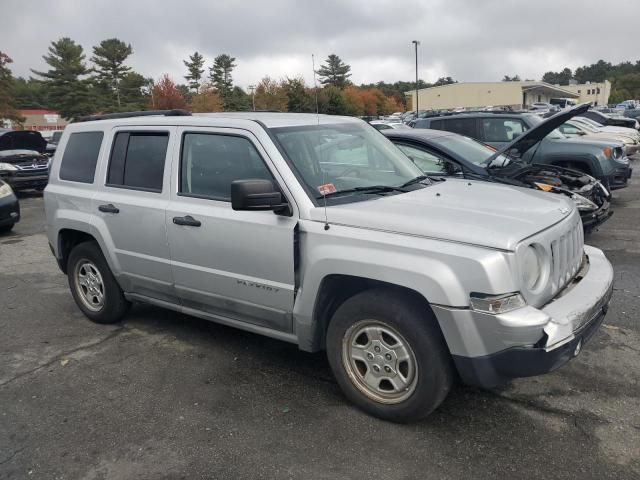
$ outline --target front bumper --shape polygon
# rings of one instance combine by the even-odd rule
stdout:
[[[529,306],[501,315],[489,315],[466,309],[448,309],[444,307],[434,307],[434,311],[441,325],[458,371],[464,383],[486,387],[491,387],[503,384],[514,378],[543,374],[559,368],[580,352],[583,346],[596,332],[606,313],[613,289],[613,269],[603,253],[596,248],[585,246],[586,263],[574,280],[551,301],[540,309]]]
[[[613,211],[611,211],[610,207],[610,203],[608,200],[604,200],[603,204],[598,210],[589,212],[580,212],[584,231],[588,233],[604,223],[613,215]]]
[[[48,173],[41,173],[34,175],[11,174],[6,172],[0,173],[0,178],[11,186],[14,191],[28,189],[45,187],[47,185],[49,176]]]
[[[624,188],[628,185],[628,182],[631,177],[632,173],[632,168],[629,163],[629,165],[622,165],[616,168],[613,173],[607,176],[606,179],[609,185],[609,190],[614,190]]]
[[[20,213],[19,204],[17,198],[13,194],[6,197],[0,199],[0,227],[12,225],[18,222],[20,218]]]

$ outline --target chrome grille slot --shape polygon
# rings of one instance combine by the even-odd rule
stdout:
[[[580,222],[570,221],[568,229],[561,234],[560,237],[550,242],[551,256],[552,260],[551,277],[551,282],[553,293],[555,293],[563,288],[576,274],[582,262],[583,248],[583,236],[582,227]]]

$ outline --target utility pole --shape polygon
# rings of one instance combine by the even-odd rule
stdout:
[[[415,63],[416,85],[416,120],[418,117],[418,110],[419,112],[418,103],[418,90],[419,86],[418,73],[418,46],[420,42],[416,40],[413,40],[412,43],[414,44],[415,48]]]
[[[256,109],[255,104],[255,85],[249,85],[248,88],[251,92],[252,98],[252,103],[253,111],[255,112]]]

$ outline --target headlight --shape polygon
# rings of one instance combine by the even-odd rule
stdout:
[[[523,250],[521,267],[523,284],[528,291],[534,291],[538,285],[542,275],[542,260],[537,248],[532,245]]]
[[[477,293],[471,293],[470,300],[471,308],[475,311],[494,315],[508,312],[526,306],[526,303],[523,297],[518,293],[513,293],[501,295],[488,295]]]
[[[0,171],[4,170],[7,171],[16,171],[18,170],[16,166],[9,163],[0,163]]]
[[[2,183],[4,184],[0,185],[0,198],[3,198],[8,196],[12,194],[13,193],[11,188],[8,184]]]
[[[597,210],[598,206],[590,200],[578,194],[573,194],[571,197],[574,202],[575,202],[577,207],[579,211],[584,211]]]
[[[614,158],[613,160],[621,164],[625,165],[629,165],[629,158],[625,156],[621,156],[623,157]]]

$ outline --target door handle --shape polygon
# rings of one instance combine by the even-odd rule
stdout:
[[[100,205],[98,208],[99,211],[107,213],[111,213],[115,214],[119,213],[119,209],[112,204],[108,204],[104,205]]]
[[[198,227],[202,226],[200,221],[195,219],[192,216],[188,215],[187,216],[181,217],[173,217],[173,223],[177,225],[182,225],[187,226]]]

